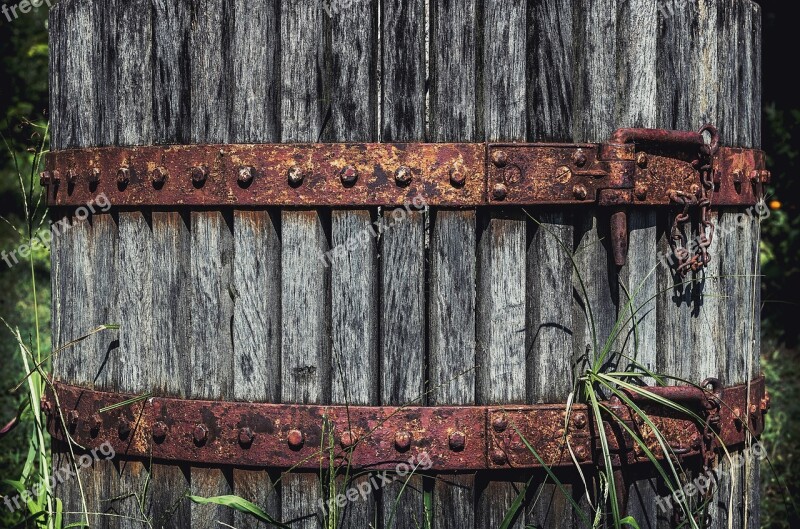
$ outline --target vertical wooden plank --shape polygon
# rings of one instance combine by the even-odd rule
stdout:
[[[278,403],[280,399],[281,311],[281,266],[279,229],[280,219],[276,212],[265,210],[236,210],[234,214],[234,290],[235,296],[233,326],[234,350],[234,373],[233,398],[240,400]],[[230,47],[227,53],[232,73],[232,109],[230,117],[230,140],[237,143],[258,142],[275,142],[279,140],[278,106],[279,74],[279,51],[278,8],[276,3],[234,0],[232,17],[233,31],[230,36]],[[266,471],[235,469],[233,473],[235,494],[256,504],[277,519],[280,515],[280,498],[272,476]],[[234,526],[242,528],[267,527],[253,517],[237,511],[234,515]]]
[[[381,234],[380,285],[380,404],[399,406],[416,401],[424,405],[424,369],[398,369],[400,365],[426,366],[426,337],[425,252],[427,237],[425,228],[426,212],[413,210],[406,218]],[[382,118],[381,141],[424,141],[426,125],[426,6],[424,0],[384,0],[382,4],[382,39],[385,44],[381,47],[382,69]],[[406,485],[399,481],[388,485],[382,489],[382,515],[384,527],[420,527],[424,525],[423,477],[413,476]],[[391,222],[393,210],[385,209],[382,214],[384,222]]]
[[[431,215],[429,326],[429,347],[428,392],[431,405],[475,403],[475,361],[476,211],[435,210]],[[430,126],[429,137],[431,141],[474,141],[483,138],[481,99],[478,62],[480,38],[477,23],[479,6],[476,0],[457,2],[435,0],[430,2],[431,12],[430,56],[431,60]],[[460,474],[436,481],[433,492],[433,519],[438,528],[475,527],[475,476]]]
[[[567,253],[572,247],[574,235],[571,214],[557,209],[529,213],[536,215],[538,223],[528,221],[527,253],[526,308],[527,399],[530,404],[564,402],[573,385],[573,317],[571,304],[563,302],[573,297],[573,266]],[[571,141],[573,136],[573,96],[575,57],[573,50],[573,20],[572,3],[564,0],[534,2],[529,9],[528,56],[529,60],[528,99],[529,131],[529,141]],[[577,515],[565,496],[543,473],[532,485],[526,522],[535,526],[569,528],[577,525]],[[580,498],[582,486],[565,483],[566,493]]]
[[[300,211],[283,210],[282,215],[282,313],[281,393],[282,403],[326,403],[330,397],[329,274],[319,257],[329,249],[320,212],[312,210]],[[324,55],[324,39],[318,34],[324,23],[322,6],[317,2],[291,0],[282,4],[280,15],[281,47],[281,142],[301,141],[314,142],[320,137],[325,114]],[[320,482],[314,473],[282,474],[281,489],[282,520],[287,523],[296,519],[295,527],[316,528],[317,521],[314,515],[318,507]]]
[[[517,211],[485,213],[478,228],[477,322],[477,401],[481,404],[525,403],[526,397],[525,325],[526,321],[526,225],[524,213]],[[485,134],[488,141],[525,141],[527,124],[526,56],[527,34],[527,2],[518,0],[492,0],[483,5],[483,81]],[[490,475],[482,479],[476,523],[484,527],[496,527],[500,525],[525,482],[491,481]],[[511,526],[522,527],[526,524],[523,510]]]
[[[370,230],[374,215],[367,209],[333,210],[331,222],[331,244],[335,251],[331,264],[332,404],[377,404],[379,379],[377,349],[378,318],[377,289],[378,270],[377,261],[377,243]],[[377,141],[378,120],[377,103],[378,0],[371,0],[351,4],[332,11],[330,17],[331,44],[330,127],[324,137],[332,142]],[[343,527],[361,527],[370,523],[377,525],[376,494],[371,494],[365,499],[347,503],[341,522]],[[355,487],[371,476],[367,475],[346,482],[340,480],[340,487]]]
[[[231,340],[233,257],[233,243],[231,220],[219,211],[202,212],[192,211],[190,228],[192,309],[191,371],[190,398],[222,399],[231,397],[233,388],[233,349]],[[231,1],[191,0],[191,27],[189,35],[189,68],[191,87],[190,128],[190,141],[200,143],[223,143],[229,140],[230,77],[227,73],[225,35],[229,35]],[[193,494],[208,497],[232,493],[232,485],[222,471],[209,468],[191,467],[191,489]],[[191,526],[210,526],[218,522],[233,524],[233,512],[226,507],[191,504]]]
[[[191,372],[191,290],[190,286],[191,246],[188,216],[176,211],[153,211],[151,221],[153,242],[152,246],[153,302],[152,367],[149,373],[152,390],[163,394],[184,397],[190,396]],[[153,139],[155,143],[179,144],[188,142],[191,134],[190,122],[189,33],[191,15],[188,1],[154,0],[152,21],[153,47],[152,70]],[[152,465],[149,485],[152,519],[155,528],[164,528],[191,521],[191,504],[184,496],[190,489],[190,468],[186,465]]]

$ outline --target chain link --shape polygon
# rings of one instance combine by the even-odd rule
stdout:
[[[710,218],[711,195],[713,191],[713,161],[719,147],[719,138],[717,129],[711,125],[706,125],[698,132],[702,136],[709,135],[711,140],[700,147],[698,160],[693,164],[700,174],[700,185],[693,186],[692,194],[673,190],[670,194],[670,200],[682,208],[681,212],[675,215],[670,233],[670,242],[673,254],[676,260],[676,270],[679,276],[684,277],[691,272],[696,272],[707,266],[710,261],[709,248],[713,242],[714,226]],[[693,206],[700,210],[699,233],[695,240],[689,243],[684,228],[687,224],[691,225],[691,217],[690,210]]]

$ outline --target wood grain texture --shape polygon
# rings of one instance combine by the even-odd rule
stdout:
[[[330,397],[330,387],[329,274],[318,257],[329,249],[320,213],[316,211],[283,211],[282,216],[282,323],[283,327],[281,366],[282,402],[327,402]],[[325,39],[319,34],[325,23],[321,3],[294,0],[282,3],[280,14],[281,48],[281,141],[315,142],[321,137],[327,98],[325,72]],[[315,514],[319,497],[319,479],[314,473],[300,474],[283,474],[281,484],[281,517],[283,521],[300,520],[295,526],[309,529],[317,525]]]
[[[190,37],[191,11],[188,2],[171,0],[153,0],[153,103],[154,137],[156,143],[166,143],[183,144],[189,141],[191,128],[190,93]]]
[[[403,405],[414,401],[425,404],[424,388],[426,368],[426,251],[428,236],[426,229],[427,213],[413,208],[402,222],[395,223],[380,236],[380,336],[379,340],[380,374],[380,405]],[[425,0],[390,0],[382,2],[381,55],[381,141],[424,141],[426,130],[427,67],[426,62],[427,15]],[[424,525],[424,479],[414,475],[405,486],[401,480],[385,486],[381,492],[381,507],[384,527],[420,527]],[[392,221],[395,210],[385,208],[381,214],[385,224]],[[411,366],[406,369],[397,369],[402,365]]]
[[[152,63],[153,53],[152,0],[124,0],[117,3],[116,15],[118,25],[116,29],[117,42],[116,79],[117,92],[115,117],[117,122],[116,145],[150,144],[153,140],[153,67]]]

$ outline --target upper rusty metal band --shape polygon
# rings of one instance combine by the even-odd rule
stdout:
[[[610,144],[421,144],[285,144],[110,147],[50,152],[42,179],[50,206],[84,206],[102,193],[113,206],[133,207],[148,206],[245,206],[403,206],[416,199],[429,206],[470,207],[493,205],[560,205],[597,204],[603,206],[661,206],[673,204],[676,194],[695,195],[700,182],[696,150],[686,149],[686,143],[664,141],[664,134],[633,143],[623,143],[630,138],[618,133]],[[710,197],[713,206],[755,205],[769,179],[763,151],[722,147],[714,157],[714,190]],[[675,133],[691,140],[694,133]]]
[[[536,468],[542,466],[534,451],[550,467],[574,466],[570,448],[578,464],[602,464],[596,421],[585,405],[573,405],[567,421],[565,404],[443,407],[376,407],[273,404],[188,400],[160,397],[145,398],[114,408],[135,397],[56,383],[42,404],[50,434],[56,439],[66,443],[65,428],[73,441],[87,450],[109,442],[120,457],[234,466],[315,469],[333,464],[362,469],[393,469],[400,463],[430,461],[430,471],[451,471]],[[762,432],[769,403],[762,376],[748,385],[703,390],[693,387],[648,387],[629,397],[645,409],[670,448],[670,457],[712,456],[722,444],[731,449],[744,444],[747,430],[754,436]],[[604,403],[609,412],[602,417],[615,466],[648,462],[648,457],[619,421],[639,436],[659,459],[665,456],[654,432],[617,398]],[[654,404],[644,391],[652,392],[684,406],[705,419],[706,425]]]

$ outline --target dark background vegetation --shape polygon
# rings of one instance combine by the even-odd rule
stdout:
[[[763,362],[773,397],[773,408],[768,417],[768,430],[765,437],[773,465],[763,467],[763,526],[771,528],[797,528],[800,521],[790,499],[800,497],[800,375],[800,326],[798,304],[800,300],[800,210],[800,181],[797,177],[800,160],[800,92],[792,79],[800,42],[798,24],[800,9],[796,2],[785,0],[763,0],[764,63],[763,86],[764,119],[763,145],[769,156],[773,179],[769,200],[774,213],[763,225],[762,259],[763,271]],[[34,124],[43,125],[47,119],[47,6],[10,23],[0,16],[0,129],[25,169],[31,158],[27,149],[36,144]],[[29,269],[23,265],[9,269],[0,260],[0,315],[33,342],[33,307]],[[22,397],[9,392],[23,371],[17,346],[5,328],[0,327],[0,424],[10,419]],[[5,148],[0,154],[0,214],[19,230],[26,229],[16,172],[9,153]],[[0,478],[15,478],[26,455],[26,432],[20,429],[4,441],[0,456]],[[34,260],[41,306],[40,313],[43,328],[49,328],[49,257],[42,251]],[[13,228],[0,221],[0,250],[10,251],[20,243],[20,236]],[[13,523],[5,509],[0,509],[0,527]]]

